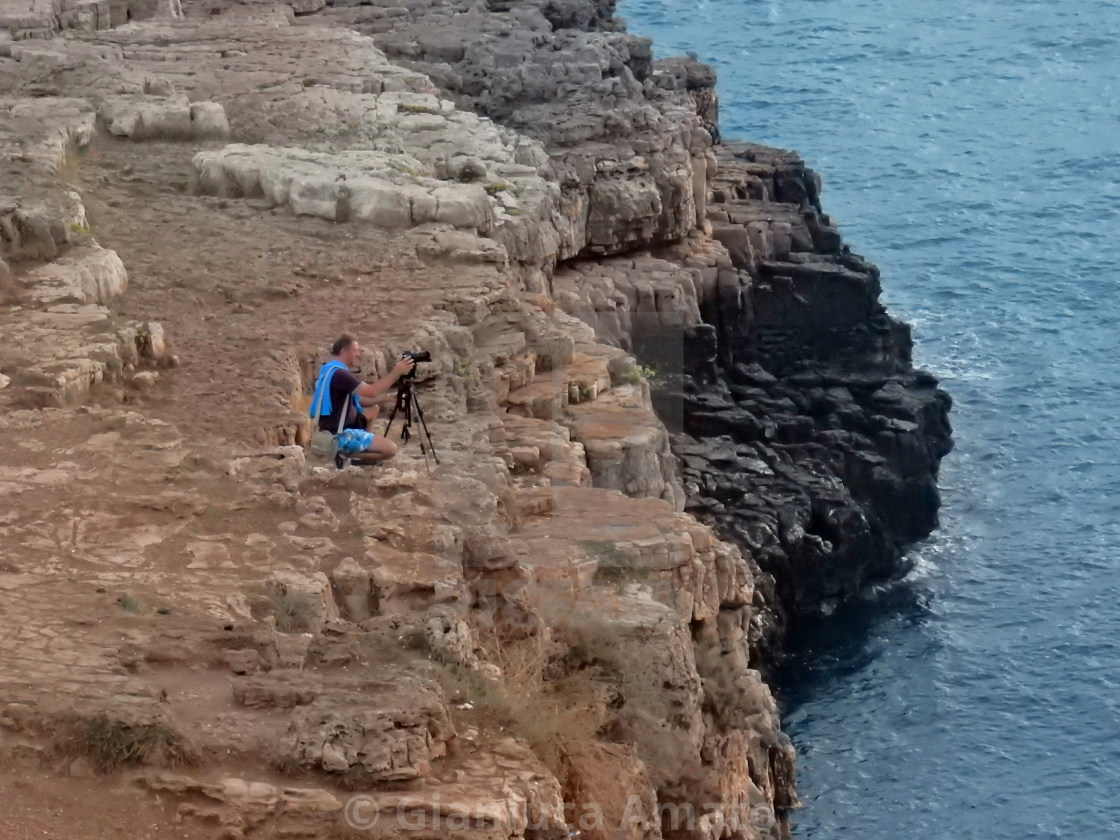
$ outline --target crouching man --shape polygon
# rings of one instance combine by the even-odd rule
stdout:
[[[364,382],[350,371],[362,357],[362,348],[354,336],[343,333],[331,347],[332,359],[323,365],[318,377],[311,405],[311,417],[315,416],[318,407],[319,430],[335,433],[341,426],[342,430],[338,435],[339,450],[335,460],[340,469],[349,458],[358,463],[372,463],[389,459],[397,454],[398,448],[395,443],[373,432],[373,425],[379,413],[380,403],[388,400],[387,391],[405,374],[413,369],[415,362],[412,358],[402,358],[387,376],[373,383]]]

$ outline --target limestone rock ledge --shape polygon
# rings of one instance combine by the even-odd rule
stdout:
[[[75,406],[85,402],[92,389],[105,382],[119,382],[139,372],[155,377],[155,369],[175,361],[161,324],[123,321],[112,316],[112,303],[127,287],[126,267],[115,252],[101,247],[91,235],[86,210],[80,195],[60,182],[58,175],[79,150],[89,145],[94,131],[93,107],[82,99],[22,100],[0,97],[0,154],[5,154],[10,175],[0,196],[0,363],[7,387],[0,390],[0,404],[7,408],[50,405]]]

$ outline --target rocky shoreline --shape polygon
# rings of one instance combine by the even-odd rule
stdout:
[[[719,139],[715,73],[694,59],[653,60],[649,40],[626,32],[610,2],[229,3],[5,3],[0,6],[0,437],[13,458],[0,477],[9,506],[0,595],[11,625],[0,638],[0,756],[20,774],[66,774],[96,797],[107,772],[174,802],[183,825],[228,836],[354,836],[782,838],[796,800],[793,753],[762,675],[779,657],[790,624],[901,572],[905,548],[937,526],[937,464],[951,448],[948,396],[910,362],[910,332],[879,304],[879,270],[847,248],[822,207],[820,178],[793,153]],[[369,337],[365,375],[381,374],[406,346],[432,351],[418,388],[441,455],[433,474],[413,443],[390,466],[334,471],[306,461],[306,392],[326,344],[345,325]]]

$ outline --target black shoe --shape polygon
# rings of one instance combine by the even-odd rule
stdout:
[[[334,460],[335,465],[337,469],[342,470],[346,465],[346,459],[342,453],[336,453]]]

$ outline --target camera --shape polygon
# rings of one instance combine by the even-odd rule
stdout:
[[[428,351],[404,351],[401,358],[411,358],[417,364],[431,361],[431,353]],[[408,373],[404,374],[403,378],[414,378],[416,374],[415,365]]]

